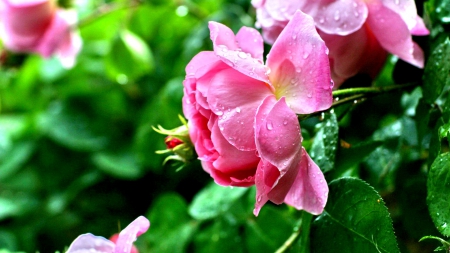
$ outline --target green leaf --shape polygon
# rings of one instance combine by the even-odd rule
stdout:
[[[266,205],[261,211],[257,218],[249,219],[248,220],[245,226],[246,242],[247,249],[249,253],[266,252],[275,252],[289,237],[293,230],[296,221],[284,210],[278,207],[275,207],[271,205]]]
[[[241,244],[242,239],[239,232],[240,227],[235,221],[232,217],[221,217],[214,221],[214,223],[209,226],[204,228],[195,235],[194,241],[194,245],[195,249],[194,252],[199,253],[227,253],[232,252],[236,253],[245,252]]]
[[[315,137],[312,145],[310,154],[312,158],[323,172],[329,171],[333,169],[335,160],[339,129],[337,119],[335,114],[333,112],[329,113],[324,113],[324,118],[322,123],[318,124],[319,131],[317,133]]]
[[[44,132],[46,132],[50,138],[63,145],[72,149],[83,151],[87,151],[98,150],[104,148],[108,142],[108,139],[105,135],[106,133],[104,129],[99,129],[103,126],[95,124],[95,120],[89,117],[83,112],[70,108],[68,104],[55,103],[50,106],[48,111],[42,115],[39,122]]]
[[[423,86],[423,96],[426,102],[432,104],[441,94],[445,86],[450,85],[450,61],[448,61],[448,55],[450,55],[450,40],[446,39],[443,43],[439,44],[433,51],[429,58],[427,63],[425,67],[423,78],[424,83]]]
[[[450,1],[448,0],[437,0],[433,1],[430,1],[434,3],[435,11],[435,15],[439,21],[440,20],[442,23],[446,24],[450,23],[450,9],[448,8],[450,5]]]
[[[234,187],[235,188],[221,186],[214,183],[210,183],[210,184],[197,194],[194,198],[189,208],[189,214],[193,217],[198,220],[205,220],[214,218],[227,211],[231,206],[237,200],[246,192],[248,188]]]
[[[329,185],[329,190],[330,194],[324,211],[313,223],[311,247],[311,252],[329,253],[337,253],[341,252],[350,253],[358,253],[362,252],[367,253],[395,253],[399,251],[393,229],[392,222],[387,209],[379,194],[369,185],[360,179],[352,178],[343,178],[332,181]]]
[[[12,175],[21,168],[24,163],[28,160],[33,152],[35,146],[33,142],[29,141],[23,141],[19,142],[13,143],[12,148],[3,153],[0,149],[0,181]]]
[[[450,236],[450,153],[447,152],[440,155],[435,159],[430,169],[428,176],[427,187],[428,191],[427,198],[427,203],[429,207],[429,212],[432,219],[434,223],[437,228],[442,234],[446,236]]]
[[[129,79],[133,80],[138,78],[152,70],[154,66],[153,57],[150,49],[146,43],[138,36],[128,30],[122,30],[117,38],[113,42],[112,47],[109,53],[106,57],[106,68],[107,72],[112,79],[115,80],[121,84],[127,84]]]
[[[148,239],[150,246],[148,250],[142,252],[168,252],[179,253],[186,252],[187,245],[190,239],[197,228],[197,223],[192,222],[187,212],[187,205],[183,198],[174,193],[166,193],[155,200],[153,205],[149,213],[149,218],[151,221],[151,229],[144,235],[146,239]]]
[[[136,179],[143,175],[143,171],[137,162],[135,155],[129,150],[125,150],[120,152],[100,152],[93,155],[92,159],[94,164],[99,167],[99,169],[106,173],[118,178],[129,179]]]

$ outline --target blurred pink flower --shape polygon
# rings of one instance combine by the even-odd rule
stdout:
[[[77,21],[77,13],[73,10],[58,9],[54,0],[0,0],[0,37],[5,47],[12,51],[28,53],[29,52],[37,53],[47,58],[53,55],[57,55],[64,67],[70,68],[74,65],[76,56],[80,50],[82,42],[80,36],[74,31],[73,27]]]
[[[263,64],[263,44],[262,37],[255,29],[244,27],[235,36],[229,28],[216,22],[209,22],[210,32],[214,47],[214,52],[206,51],[197,54],[186,67],[185,92],[183,100],[183,111],[189,122],[189,133],[203,167],[214,179],[216,183],[226,186],[248,186],[256,184],[257,194],[254,214],[258,214],[261,207],[269,200],[277,204],[285,203],[314,214],[322,213],[328,194],[328,188],[322,173],[303,148],[299,122],[296,114],[307,114],[327,109],[332,105],[332,84],[326,46],[315,30],[312,18],[298,11],[276,41],[267,57],[266,65]]]
[[[150,225],[150,223],[146,217],[140,216],[132,222],[124,229],[120,233],[118,237],[115,241],[105,239],[104,237],[96,236],[90,233],[81,235],[76,238],[72,243],[66,253],[88,253],[92,252],[101,253],[138,253],[137,249],[134,247],[133,243],[136,239],[139,236],[147,231]]]
[[[257,25],[263,29],[263,36],[268,43],[273,43],[287,23],[293,16],[296,10],[301,10],[314,18],[315,24],[330,51],[329,55],[333,79],[337,87],[348,78],[358,73],[368,73],[373,77],[378,74],[385,61],[387,52],[394,54],[403,60],[422,69],[425,62],[423,52],[412,39],[412,35],[427,35],[429,32],[425,26],[422,19],[418,16],[414,0],[320,0],[316,1],[304,0],[253,0],[252,3],[257,12]]]

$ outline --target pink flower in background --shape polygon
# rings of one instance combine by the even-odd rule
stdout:
[[[256,184],[257,192],[254,214],[258,214],[261,207],[269,200],[277,204],[285,203],[314,214],[322,213],[328,194],[328,188],[322,173],[303,148],[300,127],[296,114],[307,114],[327,109],[332,105],[332,84],[326,46],[315,30],[312,18],[298,11],[276,41],[267,57],[266,65],[263,64],[263,46],[262,37],[255,29],[244,27],[235,36],[229,28],[219,23],[210,22],[209,26],[214,47],[214,52],[204,51],[195,56],[186,68],[185,93],[183,100],[183,111],[188,120],[190,136],[204,168],[214,179],[216,183],[226,186],[248,186]]]
[[[337,86],[350,77],[358,73],[367,73],[374,77],[380,70],[384,63],[388,51],[403,60],[422,69],[424,62],[423,51],[412,40],[412,35],[427,35],[429,32],[425,26],[422,19],[418,16],[414,0],[321,0],[317,1],[301,0],[287,0],[283,1],[273,0],[253,0],[252,3],[257,12],[258,25],[262,28],[264,37],[268,43],[273,43],[282,30],[293,16],[296,10],[301,10],[314,18],[315,24],[330,51],[330,62],[332,69],[332,76]]]
[[[37,53],[47,58],[53,55],[57,55],[60,58],[62,65],[68,68],[73,66],[77,55],[81,48],[81,39],[72,27],[77,21],[77,15],[75,10],[65,10],[57,8],[55,1],[51,0],[0,0],[0,37],[5,47],[12,51],[28,53],[29,52]]]
[[[72,243],[66,253],[88,253],[92,252],[103,253],[138,253],[137,249],[134,247],[133,243],[136,239],[139,236],[147,231],[150,225],[150,223],[146,217],[140,216],[132,222],[124,229],[119,234],[118,238],[112,238],[112,240],[108,240],[102,237],[91,234],[83,234],[76,238]]]

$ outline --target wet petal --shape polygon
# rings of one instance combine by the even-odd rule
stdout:
[[[285,199],[285,203],[294,207],[299,210],[304,210],[315,215],[322,213],[328,197],[328,187],[323,174],[319,168],[309,156],[304,148],[302,148],[302,157],[298,165],[299,167],[299,171],[295,180]]]
[[[217,122],[217,120],[211,131],[211,139],[219,155],[213,163],[213,167],[221,172],[224,176],[228,177],[226,180],[227,184],[219,183],[222,185],[245,186],[251,186],[254,182],[253,178],[256,170],[257,165],[259,162],[260,158],[256,156],[255,151],[243,151],[239,150],[228,142],[223,136],[219,129]],[[215,180],[216,177],[212,176]]]
[[[256,138],[257,150],[261,160],[257,170],[255,180],[257,191],[257,201],[255,205],[254,214],[257,215],[261,207],[269,200],[277,204],[281,204],[284,200],[286,195],[290,189],[298,172],[299,167],[297,165],[301,157],[301,141],[300,128],[296,114],[287,106],[284,98],[277,101],[274,96],[268,96],[258,109],[255,120]]]
[[[416,5],[414,0],[381,0],[382,4],[396,13],[401,16],[402,19],[407,26],[410,31],[412,31],[414,27],[416,27],[421,20],[421,19],[422,18],[418,17],[417,12]]]
[[[330,34],[342,35],[342,36],[350,34],[361,28],[365,21],[368,15],[368,10],[364,1],[358,0],[338,0],[334,1],[322,1],[318,5],[320,6],[315,13],[305,12],[314,16],[315,23],[317,27],[324,32]],[[314,1],[307,1],[313,4],[318,4]]]
[[[209,26],[211,34],[211,40],[213,41],[214,51],[220,59],[231,67],[244,74],[253,78],[266,82],[269,82],[266,73],[266,67],[264,66],[260,56],[254,59],[253,54],[259,50],[251,50],[250,52],[244,51],[236,44],[236,39],[231,29],[219,23],[214,22],[210,22]],[[243,35],[240,35],[240,39],[244,39],[247,33],[244,29]],[[247,49],[250,45],[248,44],[243,46]]]
[[[262,36],[260,34],[256,29],[247,27],[242,27],[239,31],[236,36],[236,40],[239,46],[243,52],[246,52],[250,54],[253,58],[257,60],[261,63],[263,63],[263,55],[264,49]]]
[[[323,41],[317,33],[315,26],[311,17],[299,11],[297,11],[293,18],[282,32],[269,53],[267,57],[267,65],[271,71],[269,78],[274,87],[277,98],[284,96],[286,97],[286,101],[295,113],[306,114],[327,109],[332,105],[332,90],[333,85],[331,80],[328,54],[328,50]]]
[[[77,253],[90,252],[109,253],[113,253],[115,248],[115,244],[112,242],[102,237],[93,235],[94,234],[87,233],[89,234],[83,234],[77,237],[72,243],[66,253]]]
[[[124,229],[120,232],[119,237],[116,243],[115,253],[128,253],[130,252],[134,242],[137,238],[139,236],[143,233],[147,231],[150,226],[150,223],[148,219],[142,216],[140,216],[132,222]]]
[[[332,73],[332,77],[335,83],[335,89],[339,87],[345,80],[359,73],[367,73],[373,78],[378,74],[384,64],[387,54],[386,50],[383,49],[368,27],[365,24],[361,29],[351,34],[346,36],[332,35],[320,32],[321,36],[330,50],[329,56]]]
[[[255,144],[253,124],[256,111],[261,102],[264,98],[272,93],[270,88],[267,84],[247,76],[233,69],[226,69],[216,74],[211,81],[207,99],[212,111],[219,117],[219,127],[221,132],[228,142],[240,150],[246,151],[255,150]]]
[[[281,1],[277,0],[266,0],[264,4],[264,7],[272,19],[279,21],[286,21],[291,20],[297,10],[303,10],[304,4],[305,6],[305,1],[291,0],[285,0]]]
[[[380,4],[372,3],[368,5],[370,14],[367,20],[368,24],[373,32],[373,33],[383,47],[389,52],[397,56],[407,62],[420,68],[423,68],[424,62],[424,57],[423,52],[412,40],[411,34],[405,22],[403,22],[402,17],[390,9]]]
[[[218,71],[226,67],[224,66],[220,68],[217,67],[221,62],[217,57],[214,52],[210,51],[202,51],[193,57],[193,58],[188,64],[185,69],[186,73],[186,76],[192,77],[199,78],[203,76],[207,73],[213,70]]]
[[[278,168],[282,175],[285,173],[301,149],[301,145],[302,141],[300,131],[300,126],[296,115],[287,105],[284,97],[277,101],[276,101],[273,96],[266,98],[262,103],[258,111],[256,118],[256,145],[260,157]]]
[[[276,167],[268,162],[262,159],[258,165],[255,177],[256,193],[256,200],[255,207],[253,211],[254,215],[258,217],[260,210],[270,198],[267,195],[270,190],[279,177],[279,172]]]

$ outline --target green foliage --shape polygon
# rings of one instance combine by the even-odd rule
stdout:
[[[212,183],[197,194],[189,208],[189,212],[192,217],[199,220],[212,219],[225,212],[229,209],[233,202],[242,196],[247,190],[246,188],[233,188],[223,187],[213,183]]]
[[[450,203],[449,199],[450,193],[450,181],[448,180],[450,172],[450,153],[443,153],[437,157],[432,165],[428,176],[428,180],[427,184],[428,188],[427,203],[428,201],[430,215],[434,223],[437,228],[443,235],[448,236],[450,235],[450,228],[448,223],[450,219]]]
[[[448,60],[448,56],[450,53],[450,40],[447,39],[442,43],[437,46],[433,51],[431,55],[425,68],[423,79],[424,81],[424,96],[425,100],[429,103],[433,103],[441,94],[444,88],[450,85],[450,63]]]
[[[387,252],[391,253],[400,252],[397,245],[389,213],[381,197],[371,186],[359,179],[351,178],[342,178],[332,181],[329,186],[330,188],[330,193],[324,213],[319,216],[313,223],[312,238],[312,252],[372,252],[376,253],[381,252]]]
[[[324,173],[329,171],[334,168],[334,162],[337,148],[338,136],[338,124],[336,116],[334,112],[324,113],[323,115],[324,117],[323,122],[317,125],[318,129],[311,148],[311,156],[316,163]]]
[[[445,236],[450,236],[449,187],[448,183],[450,139],[450,0],[429,0],[424,3],[424,20],[431,33],[429,37],[421,37],[416,40],[424,50],[426,63],[423,73],[394,56],[389,56],[379,75],[372,82],[367,76],[359,75],[345,82],[339,89],[391,87],[408,82],[410,86],[380,94],[370,93],[301,121],[303,145],[324,173],[329,185],[329,198],[324,213],[314,216],[283,204],[278,206],[268,203],[262,208],[258,217],[253,216],[256,188],[223,187],[214,183],[195,158],[178,171],[178,165],[169,161],[163,165],[165,157],[155,153],[166,148],[163,137],[152,129],[160,125],[168,130],[181,125],[178,117],[182,114],[183,81],[187,64],[198,52],[212,49],[207,23],[212,20],[224,23],[236,32],[243,26],[255,27],[255,12],[249,0],[215,0],[169,1],[163,0],[127,1],[122,0],[69,2],[64,0],[58,2],[75,8],[80,18],[78,25],[84,45],[73,69],[64,69],[56,58],[45,59],[33,54],[28,55],[6,52],[7,58],[0,57],[0,253],[39,252],[61,252],[80,234],[89,232],[107,238],[122,228],[139,215],[145,215],[151,220],[151,228],[135,242],[141,252],[276,252],[360,252],[431,252],[435,249],[449,251]],[[421,3],[417,2],[418,10],[422,12]]]

